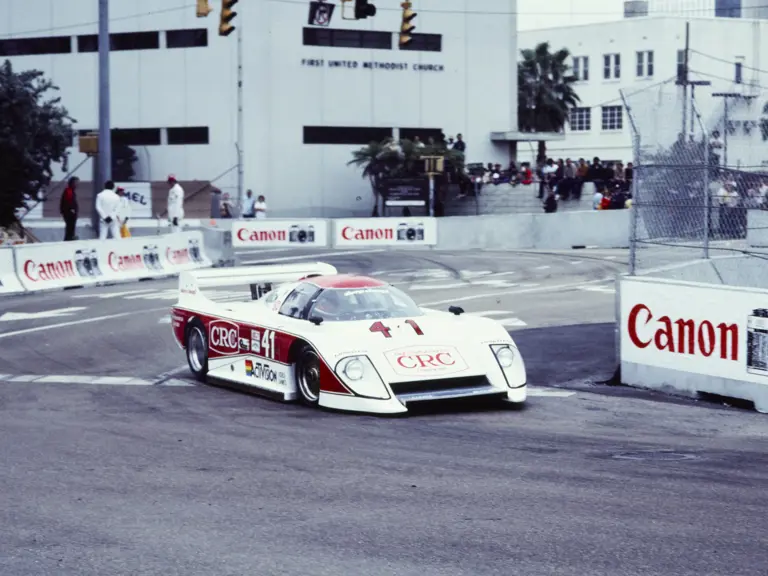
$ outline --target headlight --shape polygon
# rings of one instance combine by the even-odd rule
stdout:
[[[345,366],[343,368],[343,372],[346,377],[354,381],[358,381],[362,379],[364,375],[365,371],[363,364],[360,360],[353,358],[346,362]]]
[[[506,369],[511,367],[514,363],[515,355],[511,348],[507,346],[499,348],[496,352],[496,356],[502,368]]]
[[[361,356],[353,356],[342,359],[336,366],[335,371],[344,384],[352,391],[359,396],[367,398],[382,399],[388,399],[391,397],[388,389],[382,380],[374,366],[367,356],[359,355]]]

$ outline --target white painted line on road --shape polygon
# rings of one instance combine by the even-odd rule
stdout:
[[[615,294],[616,290],[615,287],[605,286],[593,286],[589,287],[584,287],[580,290],[599,293],[611,294]]]
[[[96,317],[82,319],[66,322],[41,326],[8,332],[0,333],[0,339],[26,334],[49,330],[56,328],[75,326],[102,321],[116,319],[143,313],[152,313],[160,311],[168,311],[166,306],[161,308],[156,308],[140,310],[135,310],[127,312]]]
[[[0,381],[5,380],[11,377],[13,375],[7,374],[0,374]]]
[[[148,386],[152,384],[151,381],[130,377],[95,377],[90,383],[97,385],[139,385]]]
[[[86,310],[86,307],[72,307],[68,308],[58,309],[53,310],[25,313],[27,312],[10,312],[0,315],[0,321],[9,321],[30,320],[52,318],[71,315],[79,311]]]
[[[506,272],[498,272],[490,274],[490,276],[496,277],[501,276],[517,274],[516,273],[515,271],[508,271]]]
[[[536,283],[523,283],[525,284],[520,284],[520,287],[529,288],[537,287],[541,285],[542,284]]]
[[[92,377],[84,376],[80,375],[76,376],[66,375],[57,376],[47,376],[43,377],[36,381],[38,383],[83,383],[83,379],[87,379],[89,384]]]
[[[464,278],[473,278],[492,275],[494,273],[491,271],[478,271],[462,270],[459,275]]]
[[[273,262],[278,262],[298,260],[315,260],[318,258],[339,256],[348,255],[362,254],[379,253],[389,251],[386,249],[372,249],[370,250],[357,250],[341,251],[293,256],[280,257],[276,258],[245,261],[241,262],[241,264],[257,264]]]
[[[570,264],[573,265],[578,265],[583,264],[583,261],[571,261]]]
[[[500,288],[505,287],[514,287],[519,285],[516,283],[511,283],[504,280],[478,280],[472,282],[472,285],[476,285],[489,286]]]
[[[75,299],[95,298],[104,299],[117,298],[127,296],[140,294],[145,293],[155,292],[158,290],[156,288],[152,289],[134,290],[130,291],[116,292],[100,294],[78,294],[70,296]]]
[[[549,269],[552,267],[548,265],[544,265],[542,266],[536,267],[535,270],[544,270]]]
[[[492,316],[504,315],[511,314],[513,311],[503,310],[489,310],[487,311],[471,312],[467,312],[468,315],[479,316],[483,317]]]
[[[184,380],[176,379],[172,379],[157,385],[163,387],[194,387],[195,384]]]
[[[171,320],[170,316],[163,316],[165,317],[161,317],[158,321],[158,324],[171,324]]]
[[[142,299],[147,300],[173,300],[178,299],[179,294],[178,289],[166,289],[168,290],[159,291],[149,294],[137,294],[128,296],[124,296],[126,300]]]
[[[527,324],[523,321],[518,318],[514,317],[508,317],[510,318],[497,319],[496,321],[506,327],[518,327],[527,326]]]
[[[411,291],[438,290],[444,290],[456,288],[464,288],[472,286],[464,281],[463,283],[443,284],[430,285],[426,284],[417,284],[410,287]]]
[[[43,377],[43,375],[22,375],[20,376],[15,376],[8,379],[8,381],[13,382],[32,382],[39,379]]]
[[[513,290],[491,293],[485,293],[431,302],[420,303],[419,306],[424,307],[443,305],[480,299],[532,293],[544,293],[548,292],[578,289],[584,286],[592,285],[609,282],[615,282],[615,278],[606,278],[592,281],[538,287],[534,288]]]
[[[245,249],[241,249],[237,248],[235,251],[237,255],[255,255],[263,253],[271,253],[290,252],[294,252],[297,248],[283,248],[261,249],[255,249],[251,250]]]
[[[577,392],[548,389],[544,388],[540,388],[528,386],[527,395],[533,397],[561,397],[561,398],[574,396]]]
[[[369,273],[370,276],[387,275],[397,275],[405,273],[413,273],[420,272],[414,269],[411,268],[407,269],[403,269],[383,270],[379,270]]]

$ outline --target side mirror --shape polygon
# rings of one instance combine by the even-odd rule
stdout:
[[[310,318],[309,316],[309,321],[315,325],[318,326],[323,322],[323,318],[319,316],[311,316]]]
[[[448,310],[451,313],[458,316],[464,312],[463,308],[456,306],[450,306]]]

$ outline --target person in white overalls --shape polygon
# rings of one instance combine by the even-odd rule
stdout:
[[[168,218],[171,228],[171,233],[180,232],[182,229],[182,223],[184,216],[184,191],[174,175],[169,175],[167,182],[170,186],[168,198],[167,210]]]
[[[112,238],[117,239],[121,238],[119,224],[117,218],[121,200],[117,193],[114,191],[115,186],[114,182],[110,180],[105,183],[104,188],[97,196],[96,201],[96,209],[100,217],[99,236],[101,240],[107,239],[109,234]]]

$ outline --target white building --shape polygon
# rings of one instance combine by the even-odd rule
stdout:
[[[309,0],[243,0],[233,7],[238,14],[232,24],[244,30],[244,186],[267,197],[271,216],[344,216],[370,213],[373,201],[369,185],[358,170],[347,165],[355,148],[388,137],[463,133],[469,160],[508,162],[510,145],[498,133],[512,135],[517,128],[517,81],[516,0],[414,0],[416,34],[410,50],[397,48],[402,12],[398,1],[372,0],[379,10],[374,17],[357,21],[343,20],[339,0],[329,28],[308,26]],[[220,2],[212,0],[213,13],[206,19],[196,19],[193,0],[110,0],[110,15],[113,49],[111,56],[111,112],[115,138],[134,147],[138,155],[137,180],[164,180],[170,172],[185,180],[210,180],[237,165],[236,33],[225,38],[217,35]],[[6,0],[0,3],[0,59],[10,58],[16,70],[40,69],[60,87],[60,96],[77,123],[77,130],[89,131],[98,127],[97,0]],[[225,191],[236,191],[236,169],[215,183]],[[70,167],[81,160],[75,142]],[[80,178],[91,180],[86,168]]]
[[[719,129],[722,133],[724,125],[724,98],[712,97],[712,93],[734,93],[755,97],[750,100],[729,99],[729,165],[756,166],[768,160],[768,146],[760,129],[768,100],[768,43],[761,40],[762,36],[768,37],[768,21],[727,18],[689,18],[677,16],[651,16],[629,18],[610,23],[523,32],[519,35],[520,48],[531,48],[540,42],[549,41],[552,49],[567,48],[572,54],[573,73],[581,79],[575,86],[582,103],[572,113],[565,140],[548,144],[548,154],[555,158],[599,158],[627,162],[632,160],[632,131],[627,113],[623,106],[620,90],[627,96],[640,132],[643,146],[670,146],[682,130],[683,106],[683,88],[675,85],[678,68],[684,61],[686,22],[690,23],[689,81],[711,81],[711,86],[695,86],[695,101],[708,130]],[[686,132],[690,133],[690,87],[686,104]],[[694,122],[694,132],[699,133],[698,124]],[[527,151],[521,146],[521,157]]]

